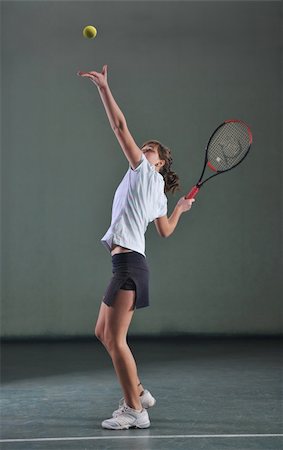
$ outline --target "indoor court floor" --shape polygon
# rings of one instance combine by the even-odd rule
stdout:
[[[0,448],[4,450],[39,450],[84,449],[174,450],[181,449],[278,450],[283,448],[282,419],[282,338],[185,337],[171,338],[136,338],[129,336],[128,343],[133,352],[143,386],[150,391],[157,401],[156,405],[148,410],[151,422],[151,428],[113,431],[101,428],[101,422],[112,415],[123,395],[115,374],[111,359],[102,345],[97,339],[34,341],[3,341],[1,350],[2,362],[1,435]]]

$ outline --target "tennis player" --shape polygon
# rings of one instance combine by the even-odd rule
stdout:
[[[113,97],[107,81],[107,65],[104,65],[101,73],[93,71],[89,72],[78,72],[78,75],[89,78],[97,87],[113,131],[129,163],[129,167],[115,193],[113,201],[111,225],[101,240],[112,258],[112,277],[102,301],[94,332],[109,353],[124,395],[120,401],[118,409],[113,412],[112,417],[102,422],[102,428],[118,430],[132,428],[149,428],[150,421],[147,409],[157,402],[150,392],[143,387],[139,378],[134,357],[127,343],[127,333],[135,309],[149,306],[149,270],[145,253],[145,234],[148,224],[153,221],[160,236],[167,237],[172,234],[183,212],[190,210],[194,199],[180,198],[171,216],[167,218],[167,197],[165,193],[180,190],[179,178],[171,169],[172,162],[171,151],[157,140],[148,140],[139,148],[130,133],[124,116]]]

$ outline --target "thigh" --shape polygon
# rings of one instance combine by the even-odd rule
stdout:
[[[110,336],[115,339],[123,341],[126,337],[129,326],[134,313],[135,307],[135,298],[136,292],[133,290],[125,290],[119,289],[112,305],[108,306],[104,304],[105,318],[105,333],[108,337]]]
[[[97,319],[95,326],[94,333],[99,335],[102,336],[103,336],[105,328],[105,319],[107,310],[107,306],[102,300],[100,307]]]

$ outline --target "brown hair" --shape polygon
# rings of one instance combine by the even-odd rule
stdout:
[[[156,140],[149,140],[144,142],[140,149],[149,144],[152,144],[157,147],[158,154],[161,160],[165,160],[165,164],[161,168],[159,172],[163,177],[165,182],[165,186],[164,191],[169,192],[175,193],[175,191],[180,190],[181,186],[180,184],[180,180],[178,176],[175,172],[171,170],[171,166],[173,162],[171,155],[171,150],[158,141]]]

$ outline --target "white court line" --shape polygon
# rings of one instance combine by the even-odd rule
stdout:
[[[164,435],[126,436],[101,436],[79,437],[43,438],[19,439],[1,439],[0,442],[29,442],[52,441],[66,441],[89,440],[93,440],[116,439],[154,439],[187,438],[223,438],[256,437],[283,437],[283,434],[221,434],[217,435],[215,434],[213,435]],[[116,430],[108,430],[111,432]],[[117,431],[122,431],[121,429]]]

